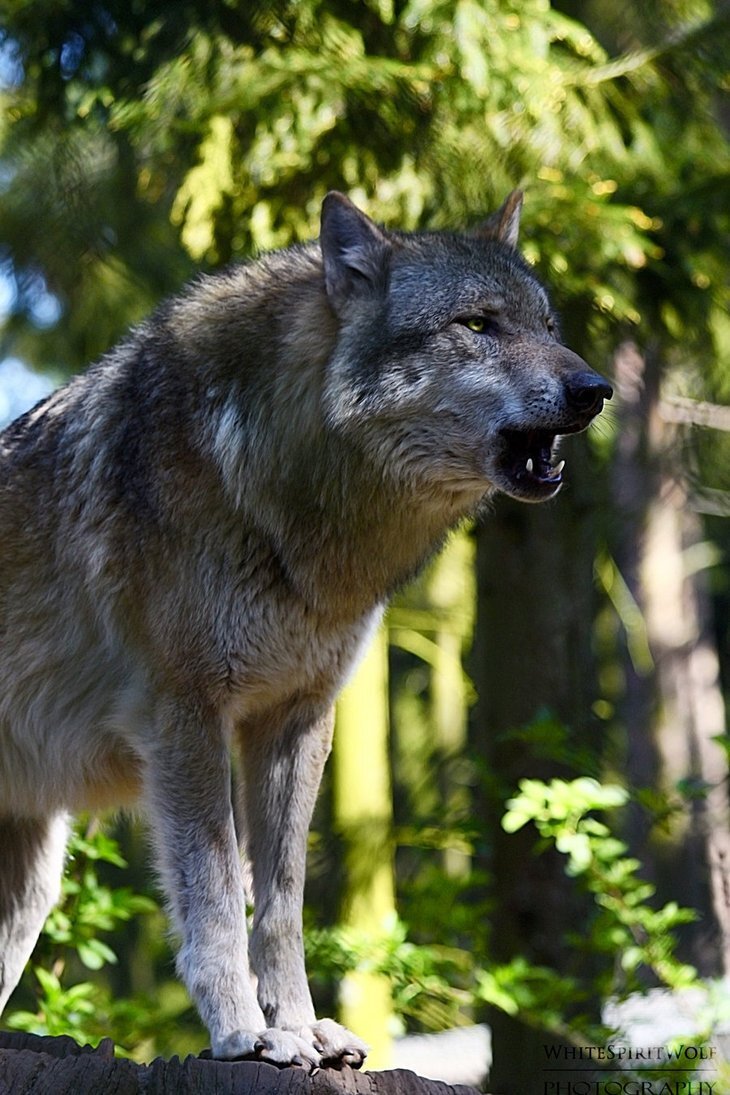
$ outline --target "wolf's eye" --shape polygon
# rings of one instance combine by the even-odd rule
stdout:
[[[494,322],[486,316],[465,316],[460,322],[472,332],[482,334],[493,330],[495,326]]]
[[[554,334],[556,329],[556,325],[554,320],[548,316],[545,321],[547,329],[550,334]]]

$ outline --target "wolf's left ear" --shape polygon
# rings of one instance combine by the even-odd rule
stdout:
[[[387,268],[387,258],[391,245],[384,232],[363,213],[343,194],[333,191],[326,195],[322,207],[320,245],[323,257],[326,288],[328,296],[335,309],[350,295],[363,289],[371,289],[384,285]]]
[[[499,209],[469,234],[483,238],[496,240],[514,248],[517,247],[519,232],[520,218],[524,197],[522,190],[513,190]]]

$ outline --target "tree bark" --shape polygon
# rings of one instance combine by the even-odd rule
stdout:
[[[188,1057],[181,1062],[176,1056],[169,1061],[159,1058],[146,1066],[115,1056],[112,1040],[107,1038],[95,1049],[89,1046],[81,1047],[69,1037],[41,1037],[29,1034],[0,1032],[0,1090],[5,1095],[60,1095],[65,1092],[113,1095],[258,1095],[478,1095],[474,1088],[424,1079],[407,1070],[357,1073],[345,1066],[342,1071],[320,1070],[311,1075],[294,1068],[279,1069],[266,1063],[224,1062]]]

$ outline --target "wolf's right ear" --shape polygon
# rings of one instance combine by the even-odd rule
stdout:
[[[323,259],[327,294],[335,310],[354,292],[384,286],[387,267],[387,257],[392,245],[382,230],[363,213],[343,194],[333,191],[325,196],[322,207],[320,242]]]
[[[483,238],[496,240],[514,248],[517,248],[521,212],[524,198],[522,190],[514,190],[509,195],[501,207],[473,230],[469,234]]]

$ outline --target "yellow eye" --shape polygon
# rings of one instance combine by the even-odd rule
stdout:
[[[473,317],[469,317],[465,319],[465,326],[470,330],[476,333],[483,333],[486,329],[487,324],[484,317],[475,316]]]

